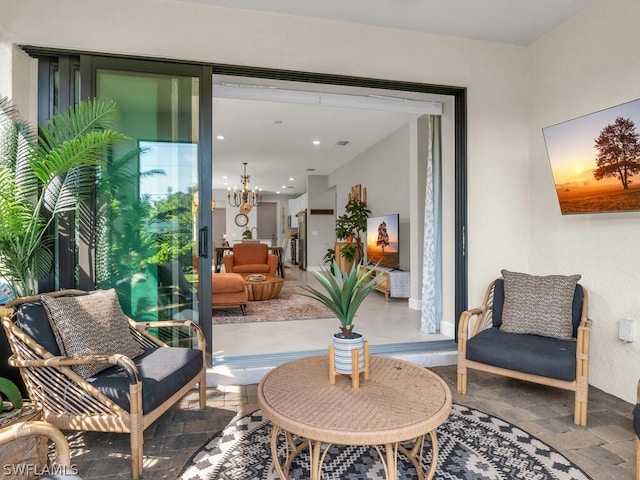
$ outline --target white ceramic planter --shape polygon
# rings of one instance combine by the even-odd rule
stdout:
[[[335,368],[337,373],[346,374],[352,374],[352,350],[358,350],[359,354],[359,372],[364,372],[364,335],[354,332],[352,332],[349,336],[343,337],[341,333],[335,333],[333,337],[333,343],[335,350]]]

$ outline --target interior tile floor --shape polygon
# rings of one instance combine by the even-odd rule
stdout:
[[[588,427],[579,427],[573,424],[573,394],[569,392],[480,372],[470,372],[467,396],[455,394],[456,366],[444,366],[431,368],[446,380],[452,391],[454,401],[500,417],[515,424],[555,448],[580,467],[595,480],[633,480],[635,476],[635,447],[632,426],[632,405],[590,386]],[[198,411],[197,392],[190,393],[145,431],[144,479],[175,479],[186,462],[204,442],[234,419],[257,409],[256,384],[246,386],[208,389],[207,409]],[[76,465],[80,476],[86,480],[116,479],[127,478],[129,470],[129,437],[125,434],[70,433],[68,437],[72,450],[72,463]]]
[[[213,347],[214,357],[231,357],[235,356],[269,354],[296,351],[327,349],[329,335],[338,330],[338,320],[334,317],[325,319],[280,321],[274,322],[223,324],[213,324]],[[372,292],[362,304],[354,322],[357,331],[364,334],[370,345],[393,344],[451,339],[441,334],[425,334],[420,332],[421,311],[408,308],[408,299],[392,298],[387,302],[381,292]],[[307,284],[321,288],[316,280],[310,272],[300,270],[297,266],[286,264],[285,273],[285,285],[302,285]]]

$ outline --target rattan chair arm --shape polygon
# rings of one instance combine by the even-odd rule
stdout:
[[[129,357],[121,354],[114,354],[112,355],[98,355],[76,356],[58,356],[42,359],[17,359],[13,356],[9,358],[9,364],[15,367],[22,368],[49,368],[68,367],[77,365],[98,364],[118,365],[123,368],[128,377],[129,381],[131,385],[140,383],[139,373],[135,364]]]
[[[640,403],[640,380],[638,381],[637,392],[637,402]]]
[[[477,327],[482,321],[485,316],[486,309],[485,305],[480,307],[474,308],[469,310],[463,311],[460,317],[458,331],[459,338],[462,334],[465,338],[469,338],[479,332]],[[474,317],[478,317],[475,325],[472,332],[470,334],[469,329],[471,321]]]
[[[19,438],[34,435],[42,435],[53,441],[55,445],[56,459],[57,465],[69,470],[71,468],[70,457],[70,451],[68,443],[64,435],[55,427],[47,422],[38,420],[38,421],[19,422],[4,428],[0,429],[0,445],[4,444]]]

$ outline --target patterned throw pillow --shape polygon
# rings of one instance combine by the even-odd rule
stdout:
[[[505,297],[503,309],[501,331],[510,333],[531,334],[562,339],[571,339],[573,334],[572,317],[572,304],[576,285],[581,276],[577,275],[565,276],[560,275],[536,276],[502,270],[502,274],[504,278],[504,293]]]
[[[48,312],[49,320],[62,355],[72,356],[89,355],[109,355],[117,353],[123,354],[131,358],[141,354],[143,350],[130,333],[128,323],[119,303],[115,289],[94,292],[86,295],[62,297],[41,296],[42,302]],[[90,377],[112,365],[105,364],[72,366],[73,370],[84,378]]]

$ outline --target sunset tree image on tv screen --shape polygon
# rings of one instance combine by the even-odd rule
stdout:
[[[640,210],[640,99],[542,129],[551,166],[556,190],[562,214],[596,213],[603,212]]]
[[[399,214],[392,214],[383,216],[371,217],[367,219],[367,261],[372,264],[377,264],[381,266],[393,268],[399,268]]]

